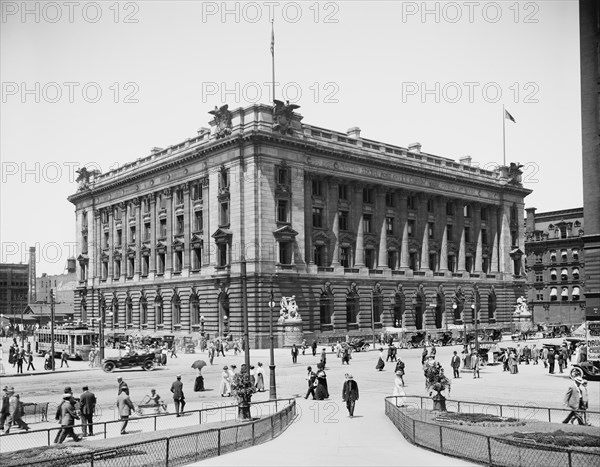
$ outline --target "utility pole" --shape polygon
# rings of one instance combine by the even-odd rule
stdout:
[[[269,316],[270,346],[270,366],[269,364],[270,372],[270,400],[277,400],[276,387],[275,367],[274,358],[274,346],[273,323],[273,311],[275,304],[274,300],[273,281],[273,275],[271,275],[270,284],[270,299],[269,304],[270,312]]]
[[[54,345],[55,341],[54,335],[55,315],[55,304],[54,289],[50,289],[51,301],[51,309],[50,307],[51,315],[50,319],[51,333],[51,361],[52,371],[55,371],[55,349]]]

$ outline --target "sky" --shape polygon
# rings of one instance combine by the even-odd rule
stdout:
[[[76,191],[75,170],[82,165],[105,172],[150,154],[152,147],[168,147],[196,135],[199,128],[209,126],[211,108],[227,103],[232,108],[271,102],[271,17],[274,21],[276,97],[298,104],[305,123],[338,131],[360,126],[362,137],[404,147],[419,141],[424,152],[457,160],[469,154],[481,168],[494,169],[503,163],[503,105],[516,121],[505,120],[506,161],[523,163],[524,186],[535,191],[526,198],[526,207],[536,207],[539,212],[583,206],[582,189],[578,3],[574,1],[499,2],[405,2],[401,1],[265,2],[138,1],[134,2],[17,2],[1,0],[0,73],[2,88],[0,115],[0,262],[27,262],[29,246],[37,246],[37,275],[63,273],[68,256],[76,256],[74,207],[66,198]]]

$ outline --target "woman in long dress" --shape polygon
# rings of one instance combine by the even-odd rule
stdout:
[[[405,392],[403,386],[404,386],[402,376],[403,378],[403,372],[399,370],[396,373],[394,384],[393,396],[397,396],[396,401],[396,406],[400,407],[405,405]]]
[[[258,361],[258,366],[255,371],[256,377],[256,389],[259,393],[264,391],[264,371],[262,367],[262,363]]]
[[[385,366],[384,358],[384,353],[383,348],[378,349],[380,350],[379,358],[376,366],[376,370],[381,371],[382,371]]]
[[[220,383],[220,388],[221,396],[223,397],[230,396],[231,394],[231,383],[230,374],[228,370],[228,366],[224,366],[223,368],[221,384]]]
[[[315,391],[315,398],[318,400],[323,400],[329,398],[327,383],[327,378],[322,364],[318,364],[318,370],[316,376],[317,385]]]

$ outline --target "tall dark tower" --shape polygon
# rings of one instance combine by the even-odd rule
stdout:
[[[579,5],[580,27],[581,106],[582,118],[582,149],[584,216],[584,239],[585,281],[584,291],[586,303],[586,316],[588,320],[600,320],[600,191],[598,183],[600,179],[600,131],[599,110],[600,80],[598,51],[600,40],[600,2],[589,0],[580,0]]]
[[[28,303],[34,303],[37,301],[36,294],[36,247],[29,247],[29,256],[28,289]]]

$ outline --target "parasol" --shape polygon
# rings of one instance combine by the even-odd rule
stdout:
[[[207,363],[203,360],[197,360],[190,366],[194,369],[196,369],[201,370],[203,367],[207,365]]]

